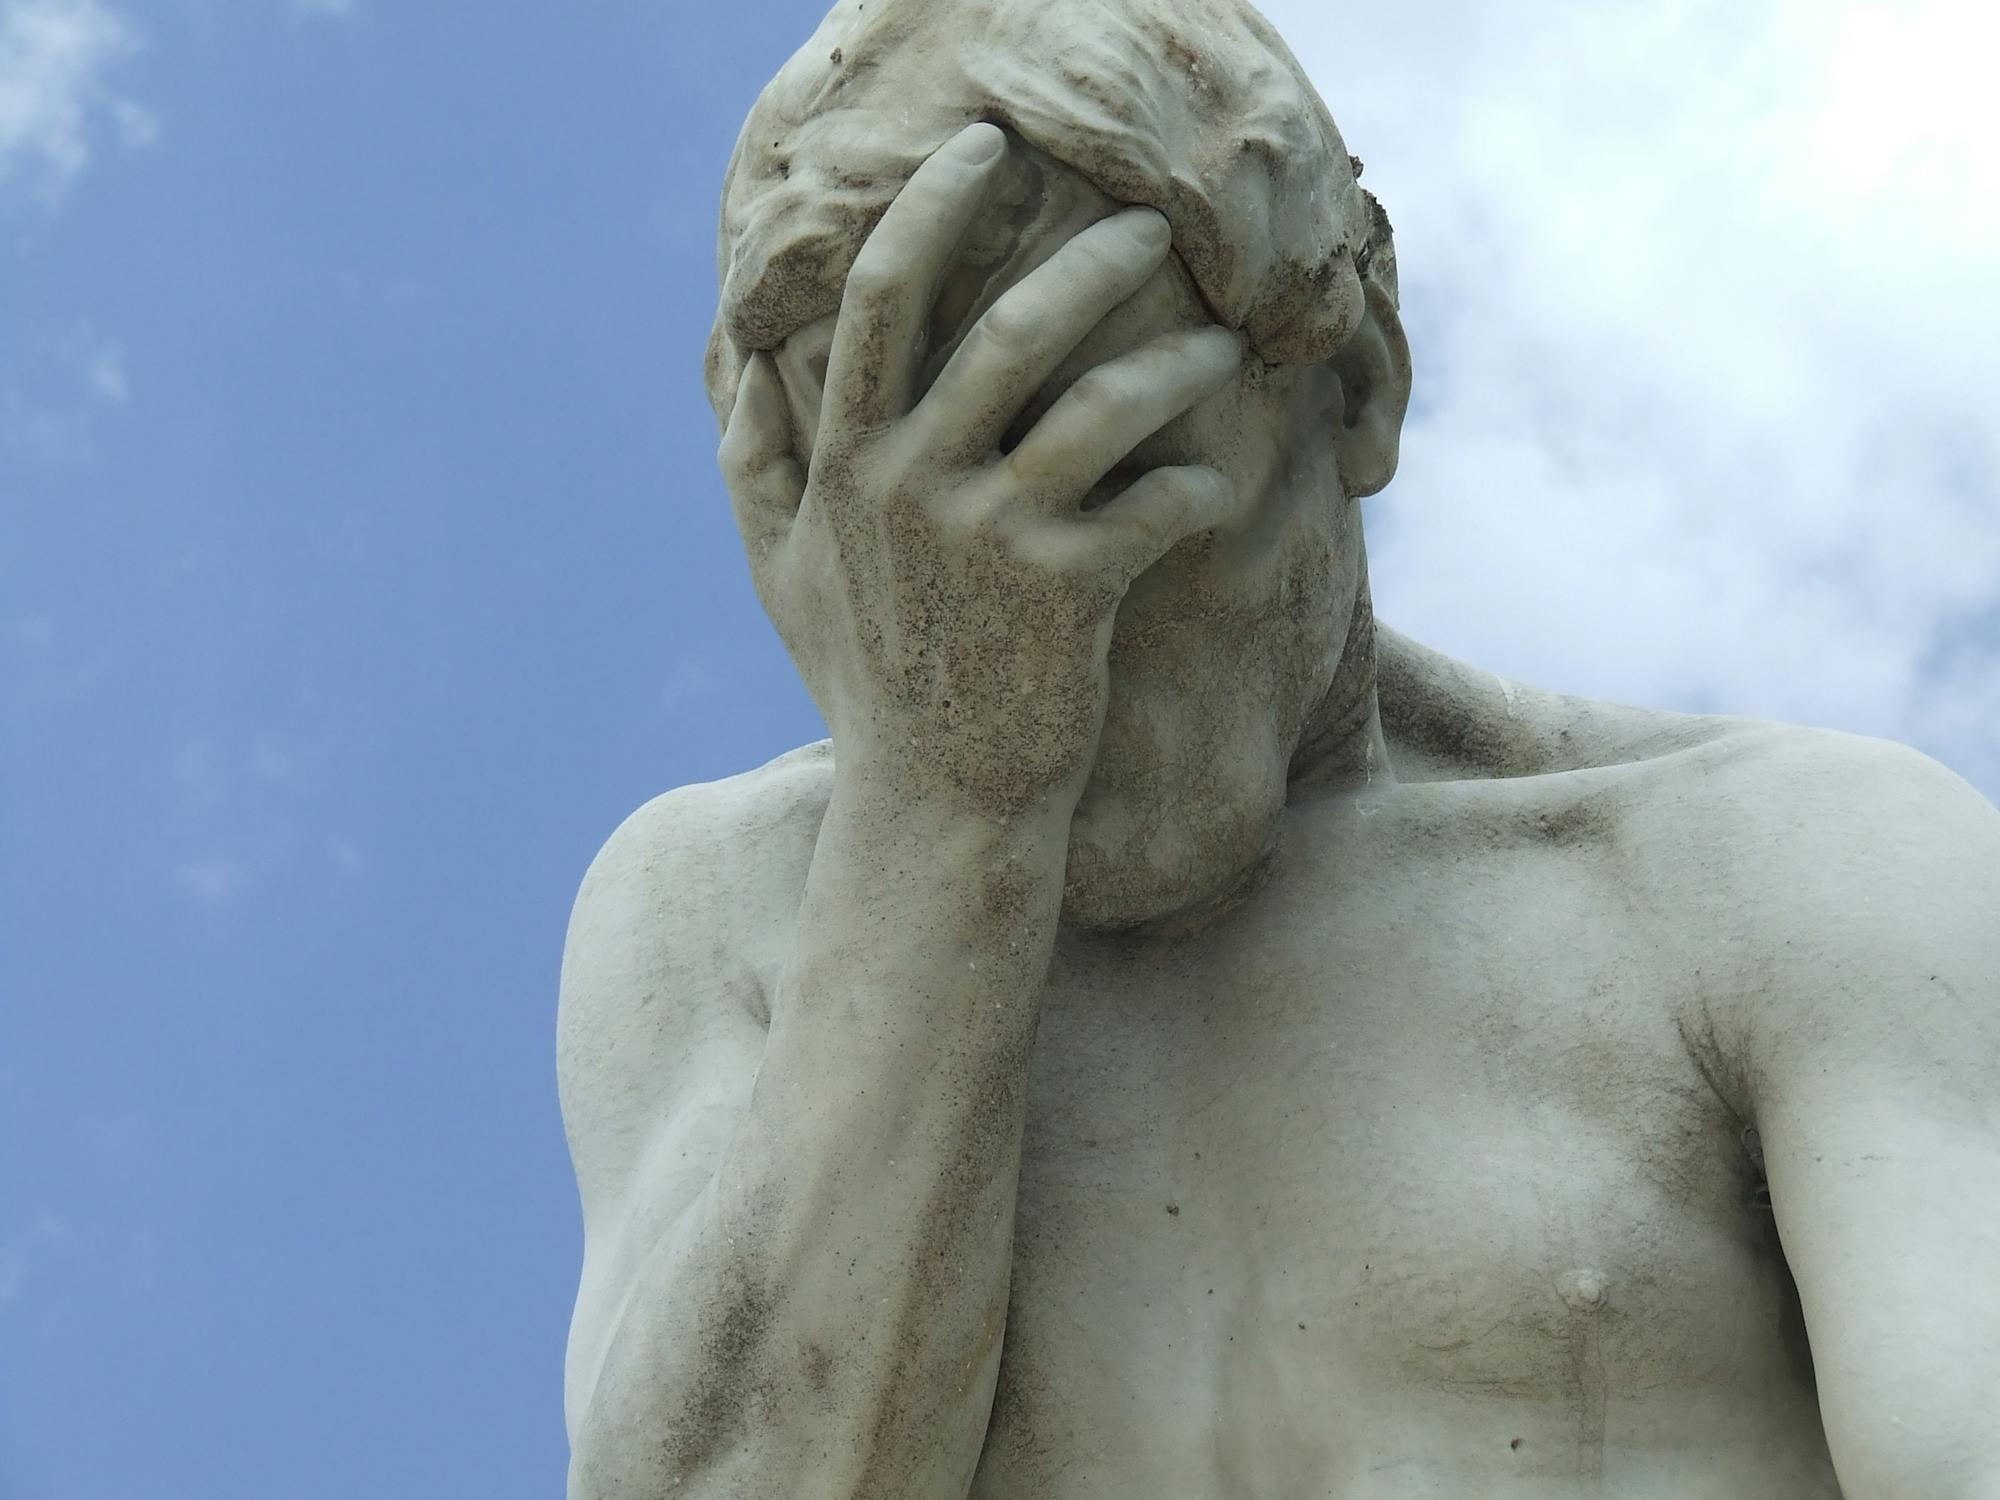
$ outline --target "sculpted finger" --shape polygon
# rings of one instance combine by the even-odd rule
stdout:
[[[1150,208],[1122,211],[1085,229],[992,305],[963,340],[918,409],[941,445],[965,459],[987,454],[998,448],[1007,430],[1089,333],[1113,310],[1141,289],[1164,262],[1172,244],[1166,219]]]
[[[849,272],[827,372],[824,426],[861,430],[883,424],[909,411],[921,357],[920,342],[946,273],[970,223],[983,204],[992,166],[1001,159],[1006,136],[992,124],[975,124],[920,165],[874,230]]]
[[[1166,334],[1134,352],[1087,373],[1064,394],[1007,458],[1016,482],[1050,511],[1075,508],[1149,437],[1226,386],[1241,367],[1242,345],[1235,335],[1219,327]]]
[[[795,452],[789,409],[772,357],[762,352],[752,355],[740,381],[735,404],[717,458],[746,542],[756,546],[783,532],[797,512],[805,489],[805,478]]]
[[[1147,570],[1183,541],[1226,524],[1235,518],[1241,508],[1232,482],[1220,472],[1204,465],[1154,469],[1100,510],[1082,518],[1079,524],[1093,532],[1117,559],[1127,582]]]

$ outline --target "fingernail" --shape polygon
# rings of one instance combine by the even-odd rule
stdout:
[[[968,165],[983,165],[998,155],[1005,143],[1004,135],[998,128],[988,123],[980,123],[969,127],[958,136],[950,148],[955,156]]]

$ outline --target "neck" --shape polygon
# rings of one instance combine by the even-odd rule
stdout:
[[[1360,566],[1354,605],[1341,658],[1327,691],[1308,721],[1291,764],[1290,785],[1293,792],[1340,792],[1394,780],[1379,712],[1376,627],[1365,557]]]

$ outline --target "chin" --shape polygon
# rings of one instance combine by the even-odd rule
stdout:
[[[1273,775],[1238,765],[1234,774],[1155,776],[1130,778],[1155,783],[1140,795],[1136,788],[1099,791],[1095,780],[1080,803],[1071,828],[1062,914],[1063,925],[1081,931],[1112,931],[1145,926],[1211,906],[1227,897],[1259,866],[1274,843],[1285,800],[1283,764]]]
[[[1289,613],[1253,594],[1222,610],[1213,604],[1218,587],[1197,578],[1148,597],[1128,596],[1112,639],[1109,702],[1094,764],[1070,825],[1062,921],[1075,930],[1132,929],[1179,917],[1199,922],[1261,868],[1274,845],[1288,796],[1290,765],[1311,709],[1323,698],[1339,655],[1311,582],[1316,576],[1306,569],[1306,581],[1290,591]]]

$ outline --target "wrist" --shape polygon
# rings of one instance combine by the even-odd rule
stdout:
[[[888,930],[937,958],[961,953],[988,961],[1010,958],[985,973],[996,982],[1052,944],[1061,909],[1072,808],[1050,802],[1019,811],[997,812],[908,782],[866,761],[837,763],[831,797],[818,832],[802,918],[825,933],[869,933],[874,946]]]
[[[867,749],[848,751],[836,740],[833,796],[828,816],[837,808],[849,823],[864,826],[882,838],[930,843],[938,849],[1031,861],[1040,856],[1063,860],[1081,788],[1023,789],[1003,796],[973,788],[917,745],[898,753]]]

